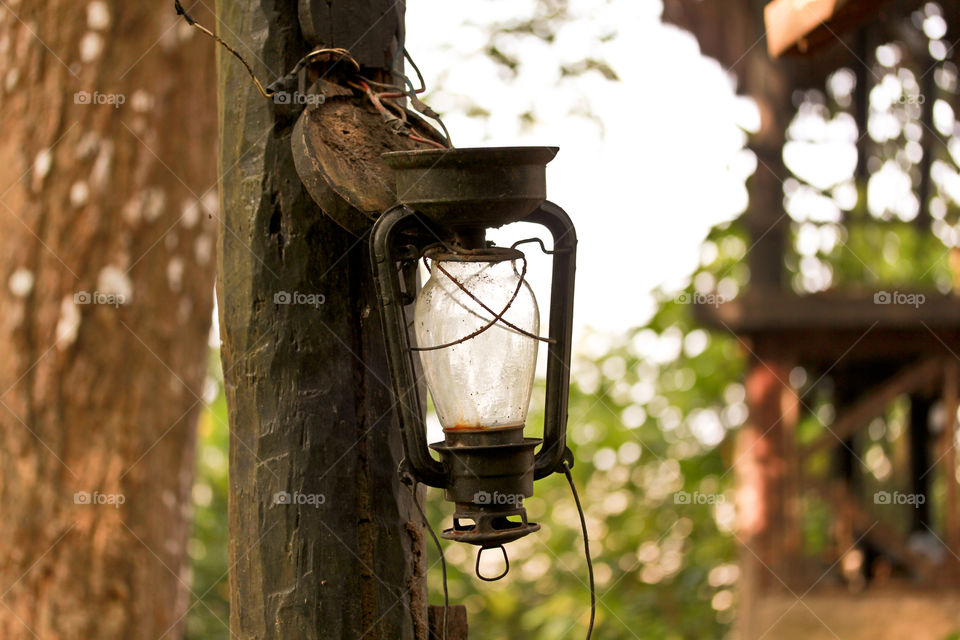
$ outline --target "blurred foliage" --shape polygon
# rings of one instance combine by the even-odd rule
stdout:
[[[576,456],[574,474],[585,507],[598,590],[597,638],[635,638],[642,628],[644,639],[723,638],[733,617],[734,586],[738,573],[730,530],[733,520],[728,433],[745,419],[744,388],[737,382],[743,366],[735,340],[713,337],[692,325],[689,305],[667,299],[649,323],[618,338],[589,333],[580,344],[572,372],[568,441]],[[451,602],[467,605],[472,639],[499,639],[520,635],[538,640],[582,636],[588,619],[589,593],[578,517],[570,491],[561,474],[537,482],[534,497],[525,501],[530,519],[541,523],[543,530],[508,545],[512,571],[504,580],[488,585],[473,576],[475,549],[445,542]],[[429,490],[429,516],[436,530],[449,525],[451,508],[439,491]],[[441,575],[435,549],[429,549],[431,603],[442,603]],[[533,411],[529,424],[540,424],[543,414]]]
[[[188,545],[188,552],[191,564],[191,598],[185,633],[186,640],[227,640],[230,636],[229,630],[228,545],[227,519],[229,431],[227,425],[227,411],[218,349],[211,349],[209,363],[209,375],[204,393],[205,407],[198,422],[197,433],[196,477],[192,494],[193,510],[193,529]]]
[[[569,413],[569,443],[577,461],[573,472],[585,506],[598,589],[597,637],[606,639],[697,640],[730,637],[736,604],[736,579],[731,433],[746,420],[743,350],[733,335],[707,332],[693,324],[691,301],[709,304],[734,299],[750,280],[744,257],[750,242],[740,222],[728,222],[713,229],[701,248],[700,263],[682,292],[655,292],[659,310],[643,325],[617,336],[586,332],[576,345]],[[918,82],[913,73],[885,60],[899,59],[887,50],[873,69],[879,83],[871,93],[870,134],[875,143],[865,176],[818,174],[826,156],[848,151],[862,135],[851,122],[852,71],[838,69],[823,91],[801,92],[789,136],[793,149],[821,146],[820,155],[784,155],[793,174],[784,183],[784,206],[792,221],[785,265],[792,289],[801,295],[836,288],[875,288],[882,285],[949,291],[954,283],[946,255],[960,243],[960,176],[955,167],[960,150],[953,113],[934,124],[950,145],[936,149],[930,207],[933,234],[914,223],[919,203],[909,197],[917,188]],[[542,531],[510,544],[511,574],[491,585],[474,578],[474,548],[445,542],[451,602],[467,605],[473,640],[526,637],[532,640],[581,636],[588,620],[589,595],[578,516],[565,479],[556,474],[537,483],[534,496],[525,503],[530,519],[541,523]],[[202,597],[190,609],[187,627],[189,640],[229,638],[226,572],[227,426],[218,358],[212,358],[210,405],[200,420],[194,505],[195,525],[190,544],[194,593]],[[523,65],[517,42],[533,39],[550,47],[560,26],[573,19],[565,0],[540,0],[533,18],[482,25],[491,35],[486,53],[511,78]],[[895,461],[903,455],[905,414],[902,402],[860,436],[866,464],[861,471],[869,491],[899,487]],[[790,377],[810,409],[797,427],[801,442],[814,441],[833,419],[828,380],[798,369]],[[821,501],[807,498],[804,508],[805,549],[812,557],[828,552],[830,512]],[[618,74],[600,58],[587,58],[562,66],[561,76],[595,72],[612,81]],[[437,490],[428,491],[428,516],[436,530],[450,526],[451,507]],[[428,548],[430,601],[442,604],[441,574],[435,548]],[[956,96],[956,69],[937,73],[938,91]],[[806,472],[823,476],[830,465],[826,455],[813,457]],[[542,421],[542,386],[529,420],[532,426]],[[884,192],[882,188],[900,178],[906,192]],[[474,106],[473,116],[489,115]]]
[[[647,323],[618,337],[587,331],[576,344],[569,412],[569,443],[577,459],[573,472],[585,507],[598,590],[598,638],[635,638],[639,628],[649,640],[728,638],[736,607],[735,585],[739,575],[733,538],[732,433],[746,418],[743,350],[733,335],[708,332],[694,325],[691,303],[734,298],[750,278],[745,264],[746,234],[737,222],[715,227],[701,248],[701,263],[686,289],[671,296],[658,291],[659,309]],[[492,585],[474,577],[474,548],[444,541],[451,602],[466,604],[471,622],[471,638],[497,640],[522,633],[533,640],[583,635],[588,618],[589,596],[578,515],[564,477],[555,475],[536,483],[535,496],[525,502],[530,519],[542,524],[542,531],[510,544],[511,574]],[[195,529],[190,544],[194,593],[203,596],[188,615],[188,640],[227,639],[228,599],[226,576],[227,426],[218,358],[214,355],[210,370],[217,397],[199,420],[198,479],[194,493]],[[904,408],[894,404],[883,425],[865,433],[871,490],[898,486],[882,462],[895,457],[893,447],[903,447]],[[804,387],[812,380],[797,381],[813,411],[799,424],[800,441],[814,440],[831,420],[828,390]],[[805,549],[812,557],[827,551],[831,513],[813,498],[805,505]],[[432,488],[428,494],[428,516],[436,531],[449,526],[452,506]],[[428,547],[430,601],[442,604],[442,578],[435,548]],[[929,267],[925,262],[897,259],[901,271],[889,277],[918,281]],[[881,229],[883,234],[896,233],[901,245],[917,242],[910,226],[894,225]],[[538,385],[529,425],[542,423],[542,385]],[[872,269],[883,270],[884,252],[872,252]],[[828,462],[822,457],[812,462],[825,471]],[[868,453],[878,442],[883,455]]]
[[[744,390],[737,381],[743,365],[734,340],[715,338],[692,325],[689,304],[665,299],[660,309],[646,325],[618,338],[589,333],[579,346],[572,373],[569,438],[577,460],[573,472],[585,506],[598,589],[598,638],[634,638],[637,628],[649,639],[722,638],[733,617],[733,587],[738,575],[729,531],[733,516],[727,433],[745,419]],[[506,638],[522,632],[531,638],[555,638],[585,630],[590,599],[579,522],[572,496],[562,474],[538,481],[534,497],[525,502],[530,518],[541,523],[544,529],[508,546],[512,570],[505,580],[487,585],[473,576],[474,548],[445,542],[451,602],[467,604],[471,622],[471,638]],[[219,620],[228,621],[226,502],[227,498],[226,456],[228,435],[219,363],[215,359],[210,368],[219,393],[200,419],[194,508],[194,532],[190,542],[194,593],[203,597],[189,611],[188,640],[227,639],[230,633]],[[450,525],[451,505],[443,501],[442,492],[429,490],[428,515],[436,530]],[[441,574],[434,547],[429,548],[431,603],[442,603]],[[535,405],[529,424],[542,423],[542,397]]]

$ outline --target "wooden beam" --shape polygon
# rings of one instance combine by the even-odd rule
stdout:
[[[845,0],[775,0],[766,5],[764,12],[768,50],[771,56],[777,57],[795,46],[801,51],[806,51],[807,36],[824,23],[832,18],[838,9],[848,2]]]
[[[694,311],[696,319],[706,325],[733,330],[739,334],[773,330],[825,328],[834,331],[845,328],[915,328],[927,331],[925,327],[960,327],[960,301],[955,294],[942,295],[936,292],[890,291],[872,291],[863,293],[831,292],[801,296],[789,293],[746,294],[718,305],[697,304]]]
[[[447,611],[446,629],[444,626],[444,606],[429,605],[428,609],[429,631],[429,639],[439,638],[447,640],[466,640],[468,636],[468,626],[467,613],[465,605],[451,605]]]
[[[835,42],[871,19],[877,19],[880,9],[888,0],[774,0],[765,6],[764,15],[769,55],[779,57],[784,55],[809,54]]]
[[[803,449],[802,456],[806,458],[822,450],[835,447],[882,413],[894,399],[903,394],[918,390],[933,384],[942,373],[943,363],[942,358],[930,358],[904,369],[899,373],[877,387],[867,391],[843,414],[815,441]]]

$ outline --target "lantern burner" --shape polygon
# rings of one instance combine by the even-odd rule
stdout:
[[[442,532],[440,537],[485,547],[494,547],[517,539],[540,529],[540,524],[528,522],[522,499],[533,495],[534,470],[534,449],[542,443],[541,439],[523,437],[523,425],[511,427],[476,429],[444,429],[445,442],[430,444],[431,449],[439,452],[442,460],[449,470],[449,483],[445,489],[445,499],[455,503],[453,527]]]

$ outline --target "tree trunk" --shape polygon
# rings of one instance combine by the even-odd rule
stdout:
[[[289,144],[293,122],[257,93],[241,64],[224,53],[219,62],[221,169],[235,167],[224,180],[219,256],[219,293],[224,366],[231,431],[230,460],[230,499],[231,629],[236,638],[364,639],[423,639],[427,630],[422,528],[408,489],[400,484],[397,473],[401,447],[380,329],[366,238],[355,238],[335,225],[309,197],[296,174]],[[222,0],[217,4],[221,25],[266,81],[284,75],[311,46],[301,38],[297,0],[267,0],[257,3]],[[364,2],[300,2],[328,11],[325,45],[353,50],[370,74],[385,70],[402,43],[402,19],[391,29],[380,29],[384,21],[397,21],[397,3],[384,0]]]
[[[211,47],[180,28],[167,2],[71,1],[6,2],[0,14],[0,271],[0,362],[0,505],[0,637],[93,640],[177,638],[187,603],[185,568],[196,417],[201,407],[212,302],[214,228],[203,205],[216,206],[212,143],[215,133]]]

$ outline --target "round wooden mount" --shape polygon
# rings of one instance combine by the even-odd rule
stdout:
[[[291,143],[296,170],[307,191],[324,212],[343,228],[357,236],[364,235],[379,215],[396,203],[394,170],[382,159],[384,153],[425,149],[427,145],[393,133],[373,107],[343,87],[322,81],[318,84],[328,96],[322,104],[311,104],[302,112],[294,126]],[[412,130],[419,136],[441,142],[443,138],[436,130],[416,115],[408,112],[408,119]]]

